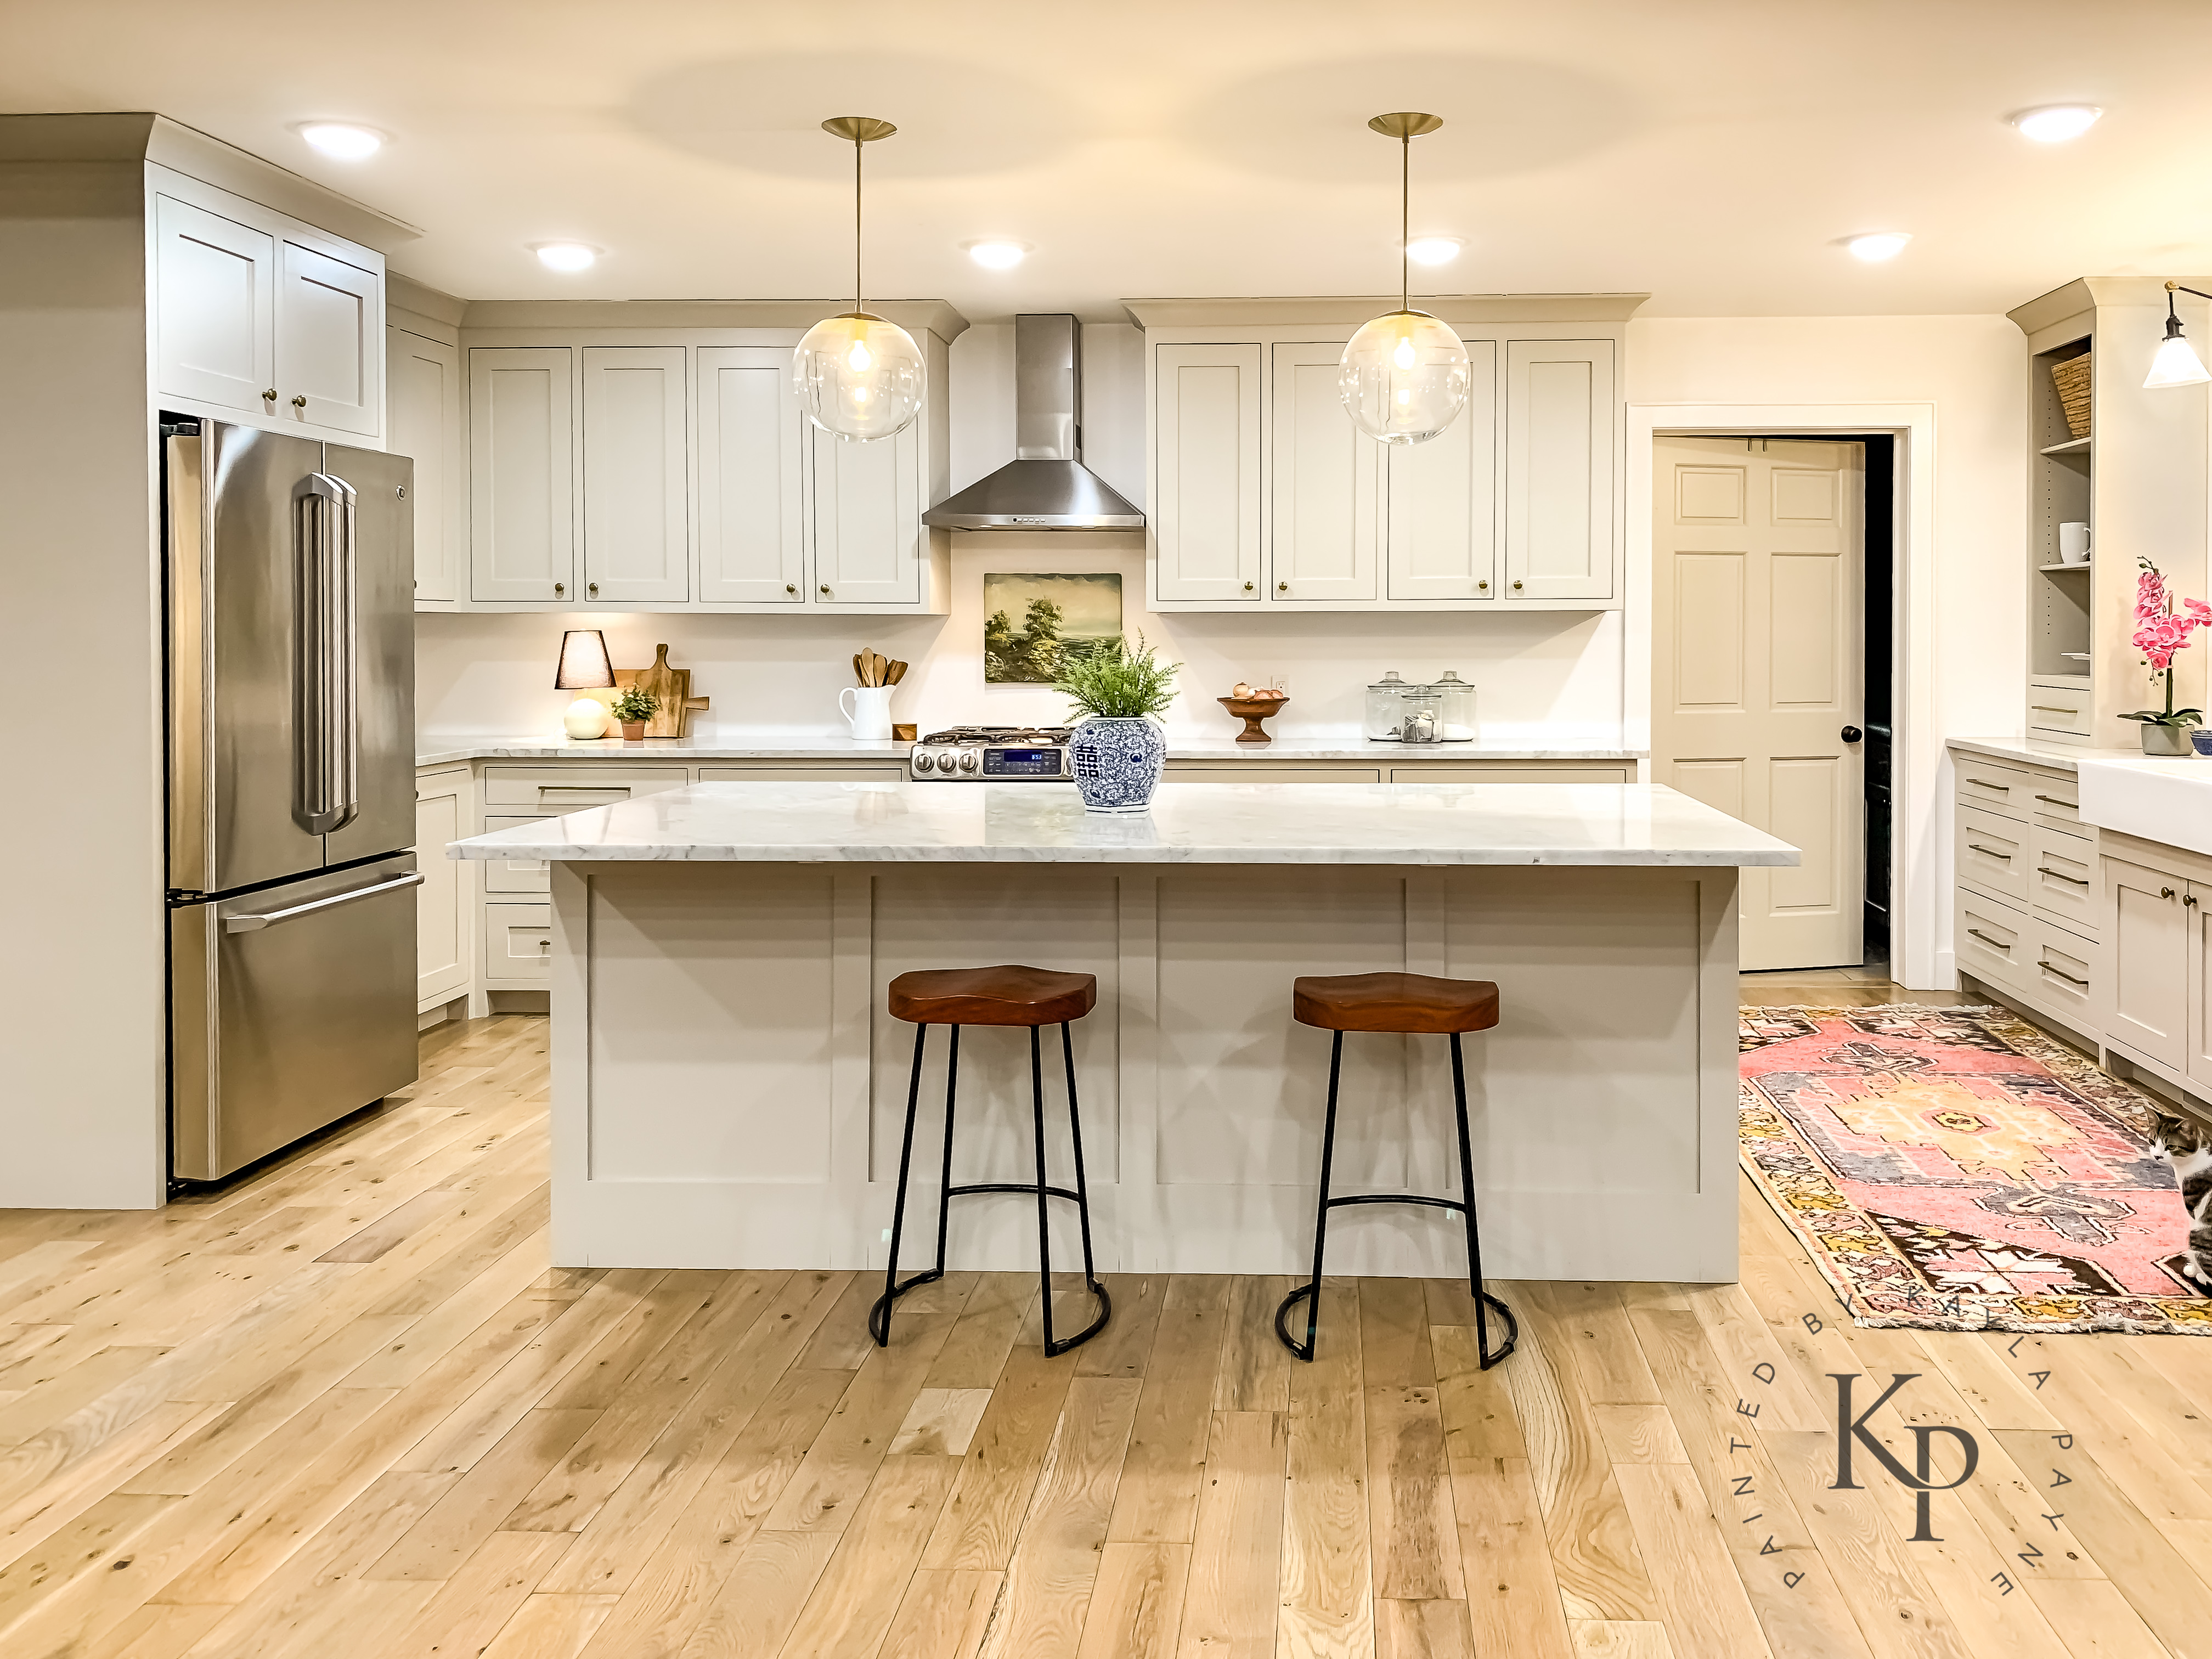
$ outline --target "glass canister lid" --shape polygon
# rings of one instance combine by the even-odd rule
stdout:
[[[1386,672],[1380,680],[1370,684],[1368,689],[1371,690],[1398,690],[1406,684],[1398,671],[1394,669]]]

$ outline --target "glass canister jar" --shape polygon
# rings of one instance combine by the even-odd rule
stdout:
[[[1364,709],[1364,734],[1370,741],[1400,742],[1401,719],[1401,698],[1408,689],[1397,670],[1392,670],[1366,688]]]
[[[1425,744],[1443,742],[1443,699],[1437,685],[1413,684],[1406,685],[1400,697],[1399,740],[1405,744]]]
[[[1440,740],[1449,743],[1474,741],[1476,736],[1475,688],[1458,677],[1455,671],[1447,670],[1431,688],[1441,696]]]

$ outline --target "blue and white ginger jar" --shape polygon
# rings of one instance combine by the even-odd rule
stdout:
[[[1075,726],[1067,744],[1076,785],[1087,811],[1095,813],[1135,814],[1146,811],[1162,775],[1167,747],[1162,728],[1148,718],[1091,717]]]

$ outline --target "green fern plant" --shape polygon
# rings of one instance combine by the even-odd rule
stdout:
[[[1174,680],[1182,664],[1158,662],[1155,651],[1139,635],[1136,651],[1122,641],[1068,661],[1053,688],[1073,701],[1075,714],[1097,717],[1130,719],[1157,715],[1171,703],[1176,694]]]

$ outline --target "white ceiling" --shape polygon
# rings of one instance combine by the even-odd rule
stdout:
[[[869,292],[885,297],[946,297],[977,322],[1042,308],[1113,319],[1123,296],[1378,293],[1395,287],[1396,153],[1364,118],[1408,106],[1442,114],[1443,131],[1414,143],[1413,231],[1465,236],[1467,252],[1428,280],[1438,292],[1650,291],[1650,315],[2000,311],[2083,272],[2167,274],[2212,267],[2212,107],[2203,93],[2212,12],[2206,0],[1581,0],[1352,5],[1309,0],[766,5],[714,0],[394,0],[354,7],[295,0],[8,0],[0,109],[157,111],[325,183],[424,230],[392,267],[464,297],[813,297],[842,295],[850,277],[850,150],[817,130],[826,115],[876,114],[902,131],[869,150]],[[2008,112],[2062,100],[2103,104],[2106,120],[2070,145],[2031,144],[2002,123]],[[393,135],[380,155],[354,166],[317,156],[289,129],[308,118],[359,120]],[[542,270],[525,245],[562,237],[602,246],[607,257],[576,277]],[[1863,265],[1833,244],[1850,232],[1909,229],[1917,240],[1890,264]],[[1030,241],[1036,252],[1011,273],[981,270],[960,245],[987,235]]]

